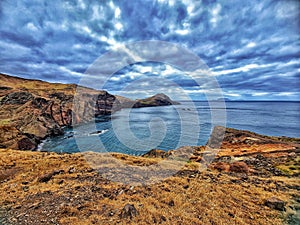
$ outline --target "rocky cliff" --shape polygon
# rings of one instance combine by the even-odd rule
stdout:
[[[164,105],[169,105],[174,102],[166,96],[158,95],[148,99],[135,101],[119,96],[115,96],[105,91],[101,91],[75,85],[76,84],[68,84],[50,83],[38,80],[31,80],[0,74],[0,147],[5,148],[24,149],[28,150],[36,148],[38,143],[43,139],[49,136],[59,135],[63,134],[63,127],[70,126],[89,121],[96,116],[107,115],[126,107],[142,107]]]

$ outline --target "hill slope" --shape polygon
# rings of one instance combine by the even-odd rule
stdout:
[[[64,154],[0,149],[0,194],[0,224],[2,218],[9,224],[27,225],[32,224],[56,224],[67,225],[96,224],[202,224],[207,225],[218,224],[265,225],[292,224],[299,224],[299,189],[299,139],[286,139],[263,136],[250,132],[227,129],[221,150],[209,168],[205,170],[201,169],[201,159],[204,155],[204,146],[193,147],[193,154],[188,162],[172,176],[154,183],[138,185],[134,183],[123,183],[128,175],[121,167],[116,169],[112,159],[118,160],[120,165],[132,166],[133,180],[144,179],[150,171],[146,168],[151,165],[155,165],[165,159],[166,155],[162,155],[160,151],[140,157],[113,153],[109,154],[87,153]],[[213,143],[220,128],[216,128],[209,144]],[[113,182],[117,178],[121,178],[123,182]],[[172,156],[176,151],[165,153]],[[145,171],[138,175],[137,170]],[[93,164],[88,158],[92,159]]]
[[[119,96],[115,96],[105,91],[78,86],[74,84],[68,84],[50,83],[38,80],[31,80],[0,74],[0,147],[5,148],[9,147],[16,149],[35,149],[37,145],[40,141],[48,136],[62,135],[64,126],[71,126],[79,123],[88,121],[97,116],[110,114],[125,107],[131,107],[139,102]],[[164,101],[157,105],[171,105],[172,101],[166,96]],[[143,104],[139,107],[144,107],[153,106],[152,101],[148,104]],[[76,99],[73,98],[76,93]]]

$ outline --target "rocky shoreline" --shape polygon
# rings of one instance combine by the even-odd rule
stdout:
[[[167,96],[163,94],[158,94],[146,99],[133,100],[119,96],[115,96],[105,91],[99,91],[84,87],[81,87],[74,84],[62,84],[52,83],[36,80],[31,80],[0,74],[0,148],[10,148],[24,150],[34,150],[42,140],[50,136],[62,135],[64,132],[63,127],[75,125],[92,120],[95,117],[103,115],[109,115],[123,108],[134,107],[134,108],[160,106],[165,106],[179,103],[173,101]]]
[[[77,225],[82,224],[227,224],[260,224],[265,225],[274,224],[300,224],[300,194],[299,178],[300,174],[300,138],[272,137],[258,134],[248,131],[222,127],[215,127],[206,146],[186,146],[175,150],[165,151],[157,149],[152,150],[142,156],[133,156],[116,153],[105,154],[90,152],[72,154],[34,151],[38,143],[48,136],[61,135],[65,126],[71,126],[85,122],[96,116],[108,115],[123,108],[150,107],[177,104],[164,94],[160,94],[144,99],[132,100],[119,96],[112,95],[105,91],[99,91],[70,84],[53,84],[36,80],[28,80],[0,74],[0,194],[0,224],[63,224]],[[74,97],[79,99],[73,108]],[[172,168],[178,162],[181,168]],[[162,170],[162,165],[170,166]],[[169,175],[162,178],[163,173]],[[172,163],[166,164],[170,159]]]
[[[140,157],[114,153],[108,155],[96,153],[59,154],[47,152],[22,151],[6,149],[0,149],[0,193],[6,193],[0,196],[0,205],[7,224],[149,224],[281,224],[299,224],[300,194],[299,176],[300,172],[300,139],[283,137],[269,137],[251,132],[226,128],[224,138],[221,145],[216,149],[214,145],[218,139],[218,135],[225,127],[215,127],[207,146],[184,147],[180,149],[167,151],[153,150]],[[140,185],[133,183],[126,183],[122,175],[125,170],[115,168],[115,164],[111,163],[111,157],[126,165],[132,166],[136,172],[141,169],[141,173],[136,173],[134,179],[145,178],[144,169],[161,162],[171,157],[175,158],[186,152],[192,153],[181,169],[171,176],[153,184]],[[219,151],[213,161],[203,170],[203,158],[209,149]],[[121,178],[123,182],[114,182],[116,176]],[[94,165],[88,159],[93,159]]]

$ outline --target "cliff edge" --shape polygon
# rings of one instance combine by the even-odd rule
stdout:
[[[120,109],[130,107],[143,107],[175,104],[168,96],[161,94],[145,99],[135,101],[124,97],[112,95],[106,91],[93,89],[72,84],[49,83],[39,80],[31,80],[0,74],[0,148],[10,148],[24,150],[32,150],[36,148],[39,142],[49,136],[59,135],[63,134],[63,127],[70,126],[89,121],[95,117],[103,115],[109,115]],[[76,103],[74,106],[74,96],[76,94]]]

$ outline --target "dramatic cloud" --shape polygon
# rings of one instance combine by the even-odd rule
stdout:
[[[179,98],[182,90],[192,98],[199,99],[206,93],[214,91],[209,80],[204,78],[200,84],[194,80],[196,73],[186,73],[172,65],[180,62],[186,66],[192,59],[180,54],[180,46],[188,49],[200,57],[211,70],[211,74],[200,69],[196,72],[204,76],[215,76],[226,97],[233,99],[255,99],[300,100],[300,52],[299,25],[300,3],[296,0],[234,1],[154,0],[119,1],[77,0],[54,1],[38,0],[19,1],[1,0],[0,5],[0,52],[0,72],[27,78],[41,79],[54,82],[77,83],[84,77],[94,78],[100,70],[104,73],[115,72],[103,87],[113,93],[121,93],[134,98],[142,97],[159,91],[169,93]],[[122,49],[125,58],[123,62],[110,59],[97,70],[86,75],[85,72],[93,62],[108,51]],[[178,48],[167,49],[159,46],[142,49],[124,49],[124,44],[146,40],[158,40],[178,44]],[[145,55],[150,56],[154,47],[160,50],[159,54],[153,55],[152,59],[159,62],[146,62],[128,65],[139,60]],[[111,71],[112,65],[127,65],[119,71]],[[162,58],[168,58],[169,64],[160,63]],[[97,84],[91,81],[87,84],[97,88]]]

